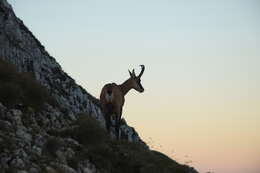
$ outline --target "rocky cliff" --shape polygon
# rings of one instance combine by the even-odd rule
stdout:
[[[65,73],[55,59],[49,55],[42,44],[38,41],[21,20],[16,17],[10,4],[5,0],[0,0],[0,64],[0,106],[0,172],[7,173],[7,172],[32,173],[42,172],[55,173],[63,172],[68,173],[81,172],[87,173],[110,172],[151,172],[155,170],[154,166],[158,159],[165,161],[161,164],[171,165],[173,170],[178,170],[192,173],[197,171],[187,166],[180,165],[166,157],[156,152],[151,152],[132,127],[129,127],[125,121],[121,127],[123,141],[119,142],[115,141],[108,136],[104,130],[104,119],[99,107],[99,101],[91,95],[74,81],[69,75]],[[159,166],[157,172],[164,169]],[[139,160],[132,158],[140,156]],[[32,77],[26,77],[29,73]],[[42,89],[37,83],[44,87]],[[149,159],[150,165],[147,163]]]
[[[98,105],[98,100],[92,96],[80,86],[76,84],[74,80],[63,71],[61,67],[54,58],[49,55],[42,44],[38,41],[21,20],[16,17],[11,7],[6,0],[1,0],[0,9],[0,58],[1,58],[15,65],[19,72],[31,72],[42,85],[48,88],[52,96],[55,97],[59,104],[62,106],[63,116],[67,116],[75,120],[76,113],[85,112],[99,120],[104,126],[104,119]],[[129,141],[139,141],[140,139],[137,133],[131,128],[126,125],[122,127]]]

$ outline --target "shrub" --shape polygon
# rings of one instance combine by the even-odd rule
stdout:
[[[18,85],[16,85],[12,82],[6,82],[4,83],[0,83],[0,101],[7,106],[10,107],[14,105],[19,103],[21,100],[22,90],[20,86]]]
[[[110,139],[108,135],[104,129],[100,127],[99,122],[90,116],[85,114],[80,114],[78,120],[74,124],[76,127],[65,130],[61,132],[51,133],[56,136],[69,137],[73,138],[84,146],[77,150],[73,158],[70,158],[69,163],[71,167],[76,168],[79,162],[86,159],[93,163],[97,168],[100,172],[104,171],[116,173],[159,173],[170,173],[174,172],[181,173],[185,173],[189,172],[189,167],[179,164],[171,159],[165,155],[161,153],[147,149],[143,144],[135,142],[130,142],[122,140],[118,141]]]
[[[40,84],[34,77],[32,73],[20,73],[16,70],[15,66],[11,64],[0,59],[0,102],[2,102],[5,106],[10,107],[20,103],[24,104],[26,106],[30,106],[37,109],[41,108],[46,102],[54,106],[58,106],[57,101],[52,97],[51,96],[46,88],[41,85]]]
[[[76,123],[78,126],[79,127],[75,129],[72,137],[74,138],[84,145],[88,146],[89,147],[98,145],[102,145],[108,138],[108,136],[104,129],[100,126],[100,124],[97,120],[90,116],[86,114],[81,114],[80,113],[79,118]]]
[[[21,87],[24,93],[22,100],[25,105],[28,105],[37,108],[41,107],[44,104],[42,103],[48,102],[48,99],[50,96],[46,88],[41,85],[34,79],[32,74],[30,73],[22,73],[19,75],[19,79],[17,79],[17,83],[20,84]]]
[[[105,144],[109,139],[109,137],[105,130],[101,127],[99,122],[94,118],[86,114],[82,114],[84,113],[78,115],[78,120],[72,124],[70,128],[63,129],[61,130],[57,130],[53,129],[47,132],[51,135],[63,137],[70,137],[76,140],[80,143],[88,148],[97,147],[97,146]]]
[[[52,137],[53,138],[49,138],[46,142],[44,146],[44,149],[51,155],[55,156],[57,150],[61,147],[62,143],[58,138]]]
[[[9,63],[5,61],[0,58],[0,81],[12,81],[15,77],[17,73],[16,68],[14,65]]]
[[[118,173],[159,173],[157,172],[164,173],[170,173],[174,172],[181,173],[185,173],[189,172],[189,167],[179,164],[160,152],[152,151],[143,146],[142,144],[133,142],[123,141],[109,141],[108,145],[102,146],[89,151],[86,155],[97,167],[99,169],[109,170],[109,172]]]

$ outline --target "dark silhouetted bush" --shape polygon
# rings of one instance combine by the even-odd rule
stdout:
[[[97,120],[90,116],[85,114],[81,114],[80,113],[79,118],[77,121],[78,126],[79,124],[79,128],[75,129],[74,134],[76,139],[81,143],[85,145],[91,146],[92,145],[98,145],[104,143],[108,136],[107,135],[107,134],[103,128],[101,128],[100,124]]]
[[[56,100],[52,97],[51,96],[46,88],[39,84],[35,79],[32,73],[20,73],[16,70],[15,66],[11,64],[0,59],[0,102],[2,102],[5,106],[10,107],[20,103],[27,106],[30,106],[37,109],[41,108],[44,104],[44,103],[48,103],[54,106],[58,105]]]
[[[67,137],[73,138],[84,146],[77,150],[73,158],[70,158],[69,163],[68,163],[71,167],[76,168],[79,162],[83,160],[88,160],[96,166],[100,172],[104,171],[116,173],[170,173],[174,172],[179,173],[187,173],[191,169],[187,166],[179,164],[165,155],[159,152],[149,150],[147,147],[140,143],[136,142],[130,142],[122,140],[119,141],[111,139],[104,129],[100,125],[98,121],[90,116],[85,114],[78,115],[79,118],[71,128],[60,131],[53,132],[48,134],[56,136]]]
[[[10,81],[14,80],[14,77],[15,79],[17,73],[16,68],[14,65],[9,63],[5,61],[0,58],[0,80],[1,82],[6,81]]]
[[[19,103],[22,94],[22,90],[20,86],[18,85],[16,85],[12,82],[6,82],[2,83],[1,81],[0,86],[0,100],[3,104],[7,106],[11,106]]]
[[[62,145],[62,143],[58,138],[52,137],[53,138],[49,138],[45,144],[44,147],[45,151],[47,151],[50,155],[55,156],[56,152]]]
[[[22,73],[19,75],[19,79],[17,79],[17,81],[20,85],[21,86],[23,91],[24,91],[24,97],[22,98],[23,102],[23,104],[32,106],[37,108],[42,106],[44,104],[42,103],[48,102],[48,99],[50,96],[46,88],[41,85],[34,79],[32,74],[28,73]]]
[[[109,137],[105,130],[101,127],[99,122],[94,118],[84,113],[77,115],[78,118],[77,121],[72,124],[70,128],[63,129],[59,129],[57,130],[53,129],[47,132],[51,135],[63,137],[70,137],[76,140],[83,145],[89,148],[93,147],[92,146],[96,147],[98,145],[102,145],[106,143],[109,139]]]

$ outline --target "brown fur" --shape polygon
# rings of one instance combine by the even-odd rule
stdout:
[[[119,137],[119,130],[122,113],[122,110],[125,100],[124,96],[128,93],[128,91],[132,89],[132,88],[138,91],[139,92],[143,92],[144,90],[141,84],[141,80],[140,79],[144,70],[144,66],[142,66],[142,70],[139,76],[135,76],[134,69],[132,73],[129,70],[130,78],[120,85],[113,83],[106,84],[102,89],[100,96],[101,109],[105,117],[107,130],[110,131],[111,122],[111,116],[115,117],[116,123],[116,130],[117,140]]]
[[[114,83],[110,83],[112,84],[106,84],[103,88],[101,92],[100,98],[101,104],[101,108],[104,114],[105,113],[116,114],[120,113],[120,110],[121,108],[124,104],[124,96],[122,91],[121,90],[120,86]],[[109,92],[107,91],[111,91],[113,93],[113,97],[112,101],[110,101],[106,99],[106,94]],[[110,107],[106,106],[110,104],[113,105],[113,109],[111,110],[108,108]]]

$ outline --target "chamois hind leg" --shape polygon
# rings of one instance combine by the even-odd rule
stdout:
[[[116,122],[115,126],[116,124],[115,128],[116,132],[116,136],[117,140],[119,140],[119,136],[120,126],[120,121],[119,116],[116,116]]]
[[[116,116],[116,134],[117,140],[119,140],[121,135],[120,134],[121,119],[122,113],[122,107],[119,112],[119,115]]]
[[[113,107],[112,104],[108,103],[110,104],[106,104],[105,107],[106,107],[105,118],[106,124],[106,128],[108,132],[109,133],[110,133],[111,121],[111,116],[113,111]]]
[[[109,134],[110,133],[111,121],[111,115],[108,113],[106,113],[105,115],[106,127],[107,130]]]

